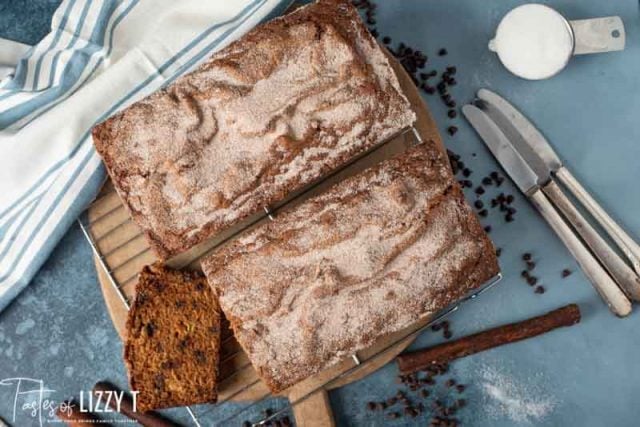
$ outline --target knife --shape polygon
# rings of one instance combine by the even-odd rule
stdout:
[[[479,100],[475,104],[484,111],[496,123],[523,158],[544,181],[542,190],[562,213],[576,231],[582,238],[616,282],[632,300],[640,301],[640,278],[610,246],[591,225],[575,207],[552,178],[559,170],[561,174],[569,173],[544,137],[515,107],[498,95],[486,89],[481,89],[478,93]],[[635,244],[622,230],[625,237]],[[612,220],[611,224],[621,230]]]
[[[616,223],[575,178],[570,171],[566,168],[547,140],[535,127],[532,123],[507,101],[498,95],[486,89],[481,89],[478,93],[478,98],[487,102],[501,112],[509,126],[516,128],[523,138],[513,142],[528,162],[531,158],[535,165],[542,163],[547,170],[558,178],[562,184],[566,186],[576,198],[590,213],[618,246],[630,261],[637,274],[640,275],[640,246]]]
[[[577,237],[555,209],[547,197],[540,189],[540,184],[544,182],[544,177],[539,176],[527,163],[516,150],[502,131],[485,112],[473,105],[466,105],[461,109],[464,115],[480,136],[506,172],[511,178],[519,189],[525,194],[556,233],[576,260],[595,288],[614,314],[620,317],[627,316],[631,311],[631,302]]]

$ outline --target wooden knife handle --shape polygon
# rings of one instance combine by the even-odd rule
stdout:
[[[68,427],[83,427],[101,425],[107,425],[109,424],[102,423],[99,418],[92,413],[88,412],[80,412],[77,403],[73,401],[67,401],[60,405],[56,411],[56,416],[65,423]],[[69,411],[62,410],[62,408],[70,405],[74,405],[73,410]]]
[[[640,275],[640,246],[618,225],[584,188],[566,168],[562,166],[555,174],[558,179],[565,185],[582,205],[586,208],[618,246],[630,261],[635,269],[636,273]]]
[[[640,301],[640,278],[585,219],[567,197],[557,184],[552,180],[543,188],[543,192],[550,198],[553,203],[561,212],[574,229],[582,238],[605,268],[614,280],[630,298],[635,301]]]
[[[129,395],[125,393],[120,406],[120,413],[136,421],[145,427],[177,427],[178,425],[154,412],[140,412],[134,411],[132,399]],[[95,384],[92,391],[113,392],[122,392],[114,385],[106,381],[102,381]],[[109,403],[109,407],[114,410],[117,410],[115,401],[112,398]]]
[[[631,302],[584,245],[573,232],[552,205],[542,191],[536,190],[530,197],[533,204],[559,237],[576,260],[585,274],[589,279],[602,298],[607,304],[612,312],[619,317],[624,317],[630,314],[632,309]]]

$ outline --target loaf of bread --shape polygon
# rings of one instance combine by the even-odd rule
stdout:
[[[258,27],[210,58],[196,70],[111,118],[94,129],[93,138],[97,150],[102,157],[116,189],[136,222],[144,232],[157,255],[164,259],[184,251],[307,186],[411,125],[415,117],[384,54],[361,21],[356,11],[346,0],[321,0]]]
[[[137,399],[137,409],[141,411],[211,402],[215,402],[217,398],[217,385],[220,339],[220,322],[221,314],[216,296],[201,273],[171,270],[158,263],[144,268],[140,274],[136,290],[136,296],[127,320],[127,336],[124,352],[124,358],[128,370],[131,389],[139,392]]]
[[[259,374],[274,392],[278,392],[368,346],[384,335],[401,330],[445,308],[495,276],[499,270],[494,248],[475,215],[468,205],[441,152],[430,141],[341,182],[323,193],[276,215],[275,220],[258,226],[226,245],[219,248],[203,261],[203,268],[210,284],[215,288],[223,311],[230,322],[236,337]]]

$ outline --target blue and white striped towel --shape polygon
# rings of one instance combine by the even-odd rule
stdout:
[[[105,174],[91,141],[90,131],[92,126],[194,68],[213,52],[225,46],[260,22],[283,12],[292,0],[179,0],[64,0],[52,18],[52,31],[37,45],[30,48],[0,39],[0,118],[0,311],[4,308],[30,281],[68,228],[98,192]],[[11,68],[11,59],[17,60]]]

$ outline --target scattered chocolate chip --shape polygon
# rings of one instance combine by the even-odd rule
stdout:
[[[441,48],[438,52],[439,57],[440,56],[444,56],[448,54],[448,52],[445,48]]]
[[[475,189],[475,193],[478,195],[481,195],[485,193],[485,189],[481,186],[479,186]]]
[[[449,135],[453,136],[457,133],[458,129],[456,126],[451,126],[449,127],[448,127],[447,131],[449,134]]]
[[[458,392],[459,393],[463,393],[465,390],[466,386],[462,384],[458,384],[457,386],[456,384],[456,389]]]
[[[496,248],[496,251],[495,252],[497,257],[501,257],[500,256],[502,252],[502,249],[500,248]]]
[[[452,110],[449,110],[447,114],[449,118],[453,118],[452,119],[457,117],[457,113],[456,110],[450,109]]]
[[[543,294],[545,292],[545,288],[542,286],[538,286],[536,287],[534,292],[537,294]]]
[[[489,225],[488,225],[484,227],[484,231],[487,233],[490,233],[492,229],[493,228]]]
[[[490,178],[486,177],[485,176],[482,180],[482,184],[486,186],[490,185],[492,184],[492,180]]]
[[[474,202],[474,206],[478,209],[482,209],[484,207],[484,203],[480,200],[479,199]]]
[[[528,278],[530,274],[528,270],[524,270],[521,272],[521,276],[525,278]]]
[[[532,286],[536,285],[538,280],[535,276],[530,276],[526,278],[528,285]]]
[[[561,274],[562,278],[565,278],[571,275],[572,274],[571,270],[567,269],[564,269]]]
[[[443,333],[443,337],[446,339],[448,339],[452,338],[453,335],[451,331],[449,330],[445,330]]]
[[[532,255],[529,253],[525,253],[522,255],[522,259],[525,261],[530,261],[532,259]]]
[[[374,411],[376,408],[376,403],[374,402],[368,402],[366,406],[369,411]]]
[[[489,212],[485,209],[483,209],[478,212],[479,217],[480,216],[483,217],[487,217],[488,213]]]
[[[244,421],[242,424],[243,427],[252,427],[252,423],[248,421]]]
[[[391,37],[387,36],[386,35],[383,39],[383,43],[386,44],[390,44],[392,41]]]

